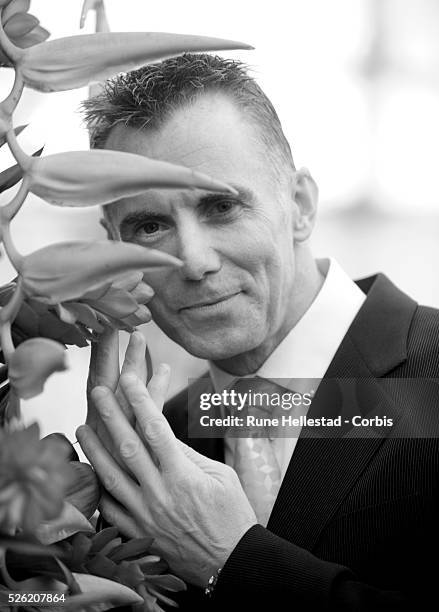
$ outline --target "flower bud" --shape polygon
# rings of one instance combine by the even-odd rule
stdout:
[[[65,357],[65,349],[60,343],[44,338],[33,338],[25,341],[16,348],[9,361],[9,379],[11,384],[18,396],[24,399],[29,399],[41,393],[48,377],[54,372],[66,370]]]
[[[13,53],[16,66],[27,86],[43,92],[62,91],[84,86],[93,81],[101,81],[119,72],[124,72],[144,64],[175,56],[185,52],[237,49],[252,49],[249,45],[234,41],[208,37],[165,33],[133,33],[101,33],[61,38],[31,47],[24,53]]]
[[[229,186],[221,181],[213,179],[202,173],[196,172],[188,168],[130,153],[105,150],[67,152],[34,159],[27,158],[26,177],[30,191],[52,204],[60,206],[81,206],[101,205],[116,201],[124,197],[138,195],[151,188],[196,188],[214,191],[235,192]]]
[[[123,274],[137,270],[153,270],[168,266],[181,267],[180,260],[163,252],[128,243],[109,241],[84,242],[83,241],[52,244],[24,257],[20,272],[22,279],[22,288],[27,297],[36,296],[54,304],[79,298],[87,292],[115,280]]]

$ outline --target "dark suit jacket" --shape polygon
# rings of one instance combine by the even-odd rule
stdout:
[[[183,610],[293,610],[375,611],[379,610],[432,609],[428,603],[437,593],[439,538],[439,447],[437,434],[439,417],[439,311],[418,305],[398,289],[382,274],[357,282],[368,297],[343,340],[325,376],[328,381],[333,378],[356,378],[360,383],[360,403],[366,413],[377,397],[384,414],[393,416],[395,425],[385,437],[343,437],[336,439],[309,437],[307,428],[303,428],[267,526],[253,526],[243,537],[225,564],[211,600],[207,600],[200,589],[190,588],[179,602]],[[186,389],[167,403],[165,413],[176,435],[201,453],[219,461],[224,460],[222,439],[189,439],[187,433],[187,393]],[[311,406],[309,416],[334,409],[326,404],[325,385],[320,386]],[[413,388],[398,385],[398,379],[415,379]],[[361,381],[366,382],[366,398],[361,392]],[[416,437],[403,438],[404,432],[412,432]],[[206,390],[212,387],[210,380],[206,379]]]

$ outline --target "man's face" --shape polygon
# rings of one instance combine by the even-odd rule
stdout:
[[[278,189],[267,154],[259,140],[258,131],[225,96],[209,95],[178,111],[158,130],[148,131],[122,127],[114,128],[108,139],[107,148],[131,152],[185,166],[224,181],[238,190],[239,196],[194,190],[151,189],[140,196],[124,199],[115,207],[112,221],[122,240],[167,252],[181,259],[185,266],[146,274],[145,280],[155,290],[155,296],[149,304],[154,320],[167,335],[195,356],[213,360],[221,360],[245,353],[265,344],[269,345],[287,323],[295,272],[293,217],[296,206],[291,188]]]

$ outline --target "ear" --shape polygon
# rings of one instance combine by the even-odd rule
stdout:
[[[102,227],[106,230],[108,240],[120,241],[121,239],[120,235],[118,231],[111,222],[105,215],[105,212],[104,215],[100,220],[100,223]]]
[[[294,200],[297,206],[297,210],[294,220],[294,239],[300,242],[306,241],[311,235],[314,225],[316,216],[318,200],[318,187],[307,168],[301,168],[295,173],[294,194]]]

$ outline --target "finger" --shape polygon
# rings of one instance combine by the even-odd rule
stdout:
[[[111,496],[106,493],[104,493],[101,498],[98,508],[102,515],[108,523],[117,527],[122,534],[129,538],[141,538],[144,534],[140,528],[134,520],[123,507],[123,506],[117,503]]]
[[[97,343],[92,343],[88,384],[91,388],[90,390],[95,386],[103,385],[114,391],[116,390],[119,378],[119,336],[117,330],[107,330],[101,334]]]
[[[124,362],[123,362],[121,374],[133,373],[142,381],[146,382],[146,367],[145,354],[146,342],[142,332],[136,331],[131,335],[125,356]]]
[[[100,432],[105,438],[105,444],[108,449],[108,437],[105,433],[105,429],[99,416],[96,411],[91,398],[91,392],[94,387],[100,385],[104,385],[113,390],[117,387],[119,376],[119,341],[118,332],[114,330],[107,330],[100,335],[99,342],[93,342],[91,346],[91,350],[89,372],[87,382],[87,392],[88,404],[86,421],[96,432]]]
[[[159,410],[162,411],[165,400],[168,392],[170,380],[170,367],[166,364],[162,362],[152,377],[147,387],[149,394]]]
[[[184,466],[184,456],[179,447],[176,439],[167,421],[155,404],[145,386],[138,378],[131,374],[127,374],[121,377],[121,385],[125,395],[133,409],[137,421],[137,425],[152,452],[159,462],[161,470],[171,472],[180,471]]]
[[[117,451],[127,467],[131,470],[142,486],[149,491],[153,490],[157,495],[163,487],[159,473],[150,455],[145,448],[141,440],[128,421],[122,410],[121,410],[113,393],[105,387],[98,387],[93,390],[92,397],[101,418],[107,429],[110,434]]]
[[[125,506],[134,517],[141,518],[144,504],[141,491],[138,485],[120,468],[116,462],[104,447],[92,429],[84,424],[77,429],[76,434],[78,440],[84,453],[91,464],[94,468],[103,486],[107,491],[113,497]]]
[[[141,380],[146,381],[146,371],[145,350],[146,342],[143,336],[140,332],[136,331],[130,337],[128,346],[126,351],[121,373],[122,374],[131,372],[138,376]],[[135,424],[135,419],[133,411],[124,395],[119,384],[116,393],[116,397],[121,408],[132,426]]]

